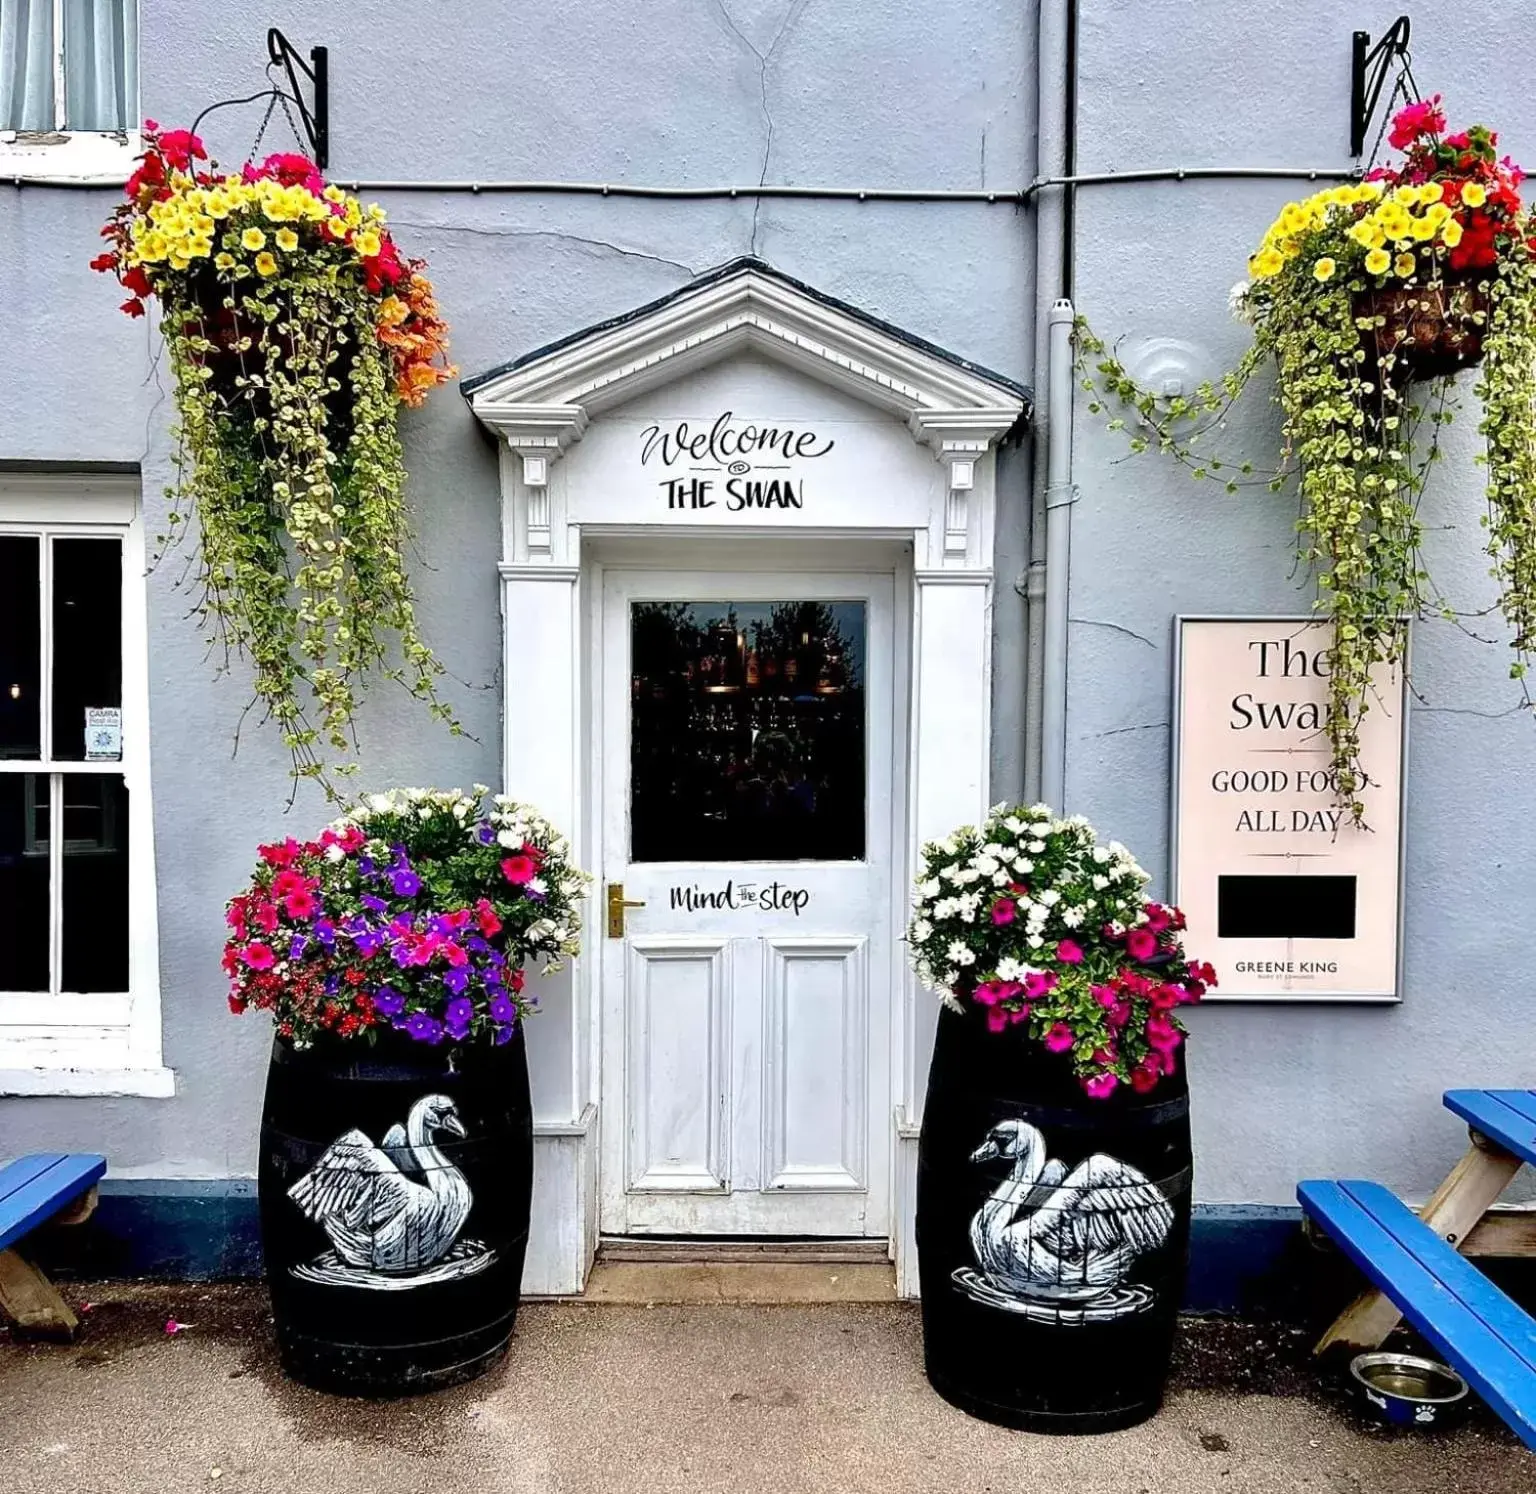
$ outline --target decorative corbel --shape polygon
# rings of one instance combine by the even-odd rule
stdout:
[[[551,550],[551,511],[549,483],[551,465],[584,433],[588,420],[585,409],[578,405],[487,405],[476,407],[476,413],[485,424],[496,430],[510,455],[520,458],[519,485],[524,506],[528,550],[533,557],[548,556]]]

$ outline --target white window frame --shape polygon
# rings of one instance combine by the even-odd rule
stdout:
[[[50,475],[0,474],[0,533],[55,537],[111,537],[122,541],[122,621],[123,743],[120,770],[127,786],[129,810],[129,990],[89,994],[0,992],[0,1095],[172,1095],[175,1074],[162,1063],[158,937],[148,731],[148,628],[144,522],[137,476],[110,474]],[[85,770],[85,763],[0,758],[0,773],[61,774]],[[55,875],[62,850],[62,820],[56,812],[50,824]],[[51,608],[45,585],[43,616],[49,620]]]
[[[121,183],[127,179],[142,148],[137,95],[129,101],[129,128],[109,132],[66,130],[63,0],[53,0],[54,129],[48,133],[0,129],[0,180],[66,180],[84,185]],[[135,25],[141,19],[135,6]]]

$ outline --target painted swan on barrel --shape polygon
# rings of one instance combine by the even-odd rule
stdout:
[[[970,1160],[1013,1159],[1013,1168],[970,1221],[970,1240],[980,1272],[958,1270],[954,1278],[974,1298],[1018,1311],[1029,1311],[1032,1303],[1053,1312],[1063,1304],[1081,1304],[1068,1315],[1079,1321],[1101,1320],[1150,1305],[1151,1293],[1142,1286],[1121,1287],[1137,1257],[1162,1245],[1174,1225],[1174,1211],[1162,1191],[1137,1169],[1103,1153],[1093,1154],[1069,1171],[1059,1159],[1047,1159],[1045,1139],[1038,1129],[1021,1120],[1006,1120],[993,1127]]]
[[[453,1248],[474,1201],[466,1177],[432,1144],[436,1136],[466,1137],[465,1128],[451,1099],[434,1093],[415,1101],[404,1127],[394,1124],[377,1147],[359,1128],[346,1132],[327,1149],[313,1169],[289,1188],[289,1195],[307,1217],[321,1225],[335,1249],[312,1264],[293,1269],[305,1278],[359,1285],[409,1284],[400,1278],[417,1278],[453,1252],[452,1270],[447,1263],[429,1273],[434,1280],[465,1273],[489,1263],[485,1247],[469,1241]]]

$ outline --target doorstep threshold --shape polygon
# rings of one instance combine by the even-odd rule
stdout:
[[[691,1237],[627,1235],[599,1237],[596,1261],[679,1265],[714,1264],[861,1265],[885,1263],[890,1260],[890,1246],[886,1239],[789,1238],[777,1237]]]

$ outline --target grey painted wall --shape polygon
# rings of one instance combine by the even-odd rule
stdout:
[[[1012,187],[1033,175],[1033,8],[999,0],[619,3],[278,4],[257,15],[228,4],[143,0],[144,112],[180,124],[210,100],[256,87],[266,24],[333,49],[333,174],[340,178],[493,178]],[[1420,632],[1410,785],[1407,998],[1398,1009],[1214,1008],[1196,1014],[1198,1197],[1212,1201],[1289,1202],[1298,1175],[1350,1171],[1425,1193],[1460,1143],[1437,1098],[1448,1083],[1532,1082],[1529,957],[1536,841],[1536,739],[1512,706],[1504,658],[1436,625]],[[430,259],[463,370],[475,372],[679,285],[693,274],[751,249],[788,272],[967,356],[1029,382],[1035,304],[1033,214],[1000,207],[792,203],[679,203],[381,194],[405,245]],[[285,762],[268,735],[248,732],[233,764],[228,745],[246,695],[241,680],[213,681],[172,586],[174,562],[150,578],[156,811],[167,1060],[180,1074],[177,1100],[0,1100],[0,1151],[106,1145],[118,1174],[215,1176],[252,1170],[265,1031],[225,1015],[217,959],[221,903],[247,872],[254,841],[284,830]],[[1166,864],[1170,637],[1176,612],[1305,610],[1290,574],[1291,512],[1274,498],[1228,499],[1148,457],[1134,461],[1078,411],[1069,734],[1069,802],[1159,867]],[[1357,25],[1379,33],[1395,5],[1243,7],[1242,24],[1185,0],[1082,0],[1078,161],[1083,170],[1178,164],[1347,164],[1348,34]],[[0,462],[142,461],[152,513],[167,475],[166,403],[150,334],[116,314],[113,287],[84,269],[111,194],[0,188]],[[409,419],[421,613],[475,741],[443,738],[398,700],[376,699],[366,721],[369,781],[495,781],[498,747],[495,460],[462,403],[449,392]],[[1084,189],[1078,196],[1077,298],[1105,336],[1183,342],[1192,381],[1229,364],[1247,333],[1225,316],[1226,292],[1286,187],[1225,183]],[[1516,156],[1536,157],[1536,111],[1520,0],[1466,8],[1438,0],[1415,7],[1415,70],[1462,117],[1496,121]],[[998,564],[995,797],[1022,785],[1023,604],[1011,587],[1026,565],[1028,450],[1004,454]],[[1476,482],[1466,426],[1430,497],[1436,575],[1467,606],[1487,600],[1475,526]],[[226,162],[242,158],[257,118],[249,109],[215,115],[206,134]],[[1255,400],[1232,441],[1261,452],[1274,438],[1271,415]],[[308,825],[320,806],[302,797],[293,818]]]
[[[1536,922],[1536,731],[1519,712],[1504,649],[1476,645],[1443,623],[1420,626],[1414,643],[1418,702],[1410,719],[1405,1000],[1393,1008],[1211,1006],[1195,1012],[1191,1067],[1196,1096],[1197,1196],[1208,1201],[1289,1202],[1299,1176],[1371,1176],[1421,1197],[1435,1185],[1466,1138],[1438,1101],[1447,1086],[1536,1083],[1535,988],[1527,946]],[[1072,547],[1069,802],[1134,847],[1148,869],[1166,871],[1172,618],[1182,613],[1305,613],[1311,601],[1292,578],[1294,500],[1265,493],[1232,498],[1152,456],[1117,463],[1126,447],[1078,409],[1075,478],[1081,487]],[[1210,26],[1182,0],[1083,4],[1079,163],[1084,172],[1158,164],[1346,165],[1350,29],[1380,33],[1402,6],[1313,3],[1244,8],[1241,28]],[[1247,330],[1226,315],[1226,294],[1271,216],[1305,183],[1215,183],[1086,189],[1078,195],[1078,308],[1133,358],[1154,338],[1184,343],[1189,386],[1231,365],[1246,344]],[[1414,5],[1414,71],[1424,88],[1444,93],[1454,121],[1493,123],[1515,159],[1536,157],[1536,102],[1522,79],[1536,51],[1519,0],[1497,0],[1469,11],[1446,3]],[[1486,607],[1491,594],[1480,552],[1481,471],[1472,465],[1476,414],[1465,408],[1447,462],[1435,475],[1425,506],[1432,574],[1462,608]],[[1276,449],[1273,412],[1251,394],[1228,443],[1259,460]]]

